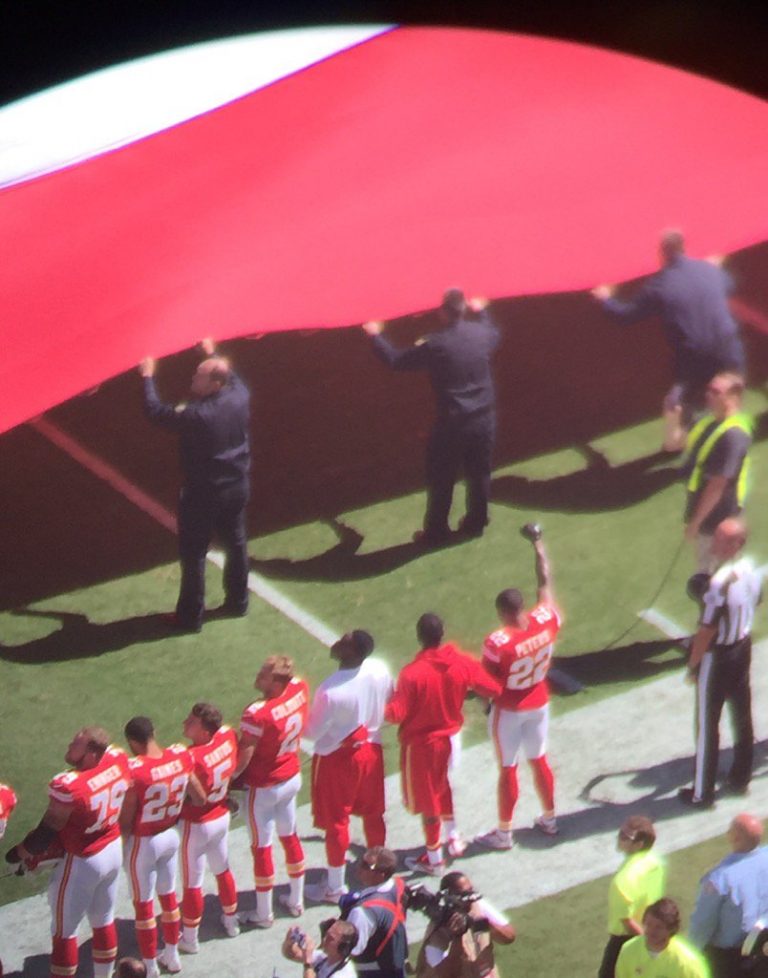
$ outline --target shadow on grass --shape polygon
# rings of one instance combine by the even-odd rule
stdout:
[[[669,462],[678,458],[661,451],[613,467],[605,455],[587,444],[577,447],[586,460],[585,468],[547,479],[537,480],[509,474],[494,478],[492,482],[493,502],[536,509],[566,510],[570,512],[593,512],[624,508],[642,501],[679,480],[678,465]],[[656,468],[662,462],[667,463],[664,467]]]
[[[577,654],[562,658],[555,657],[554,664],[586,687],[622,682],[650,679],[669,671],[681,668],[684,653],[676,640],[665,639],[629,643],[619,647]],[[677,650],[680,656],[658,658],[672,650]]]
[[[679,802],[676,796],[679,788],[690,784],[693,774],[693,756],[675,758],[644,768],[632,768],[604,773],[592,779],[583,787],[580,796],[586,807],[579,810],[558,815],[559,836],[547,837],[534,828],[515,829],[515,844],[528,849],[548,849],[563,842],[570,842],[607,832],[617,831],[624,819],[633,814],[643,814],[651,818],[657,826],[667,820],[694,813]],[[768,778],[768,739],[755,744],[755,759],[753,781]],[[720,752],[720,777],[724,778],[732,760],[732,750],[728,749]],[[473,843],[466,852],[465,858],[487,853],[488,850]],[[721,798],[730,800],[732,796],[719,795],[717,801]],[[721,819],[724,832],[726,827],[725,819]]]
[[[286,558],[250,559],[251,569],[271,579],[279,580],[328,581],[346,581],[359,580],[378,576],[396,569],[433,551],[411,541],[400,543],[368,553],[358,554],[365,537],[355,529],[335,518],[331,518],[324,521],[337,534],[338,542],[326,551],[311,557],[298,560]],[[441,549],[459,545],[467,541],[466,537],[456,533],[449,538]]]
[[[89,658],[120,650],[135,644],[165,640],[177,634],[171,630],[164,614],[157,613],[117,620],[103,624],[92,623],[84,614],[56,611],[21,610],[13,612],[14,615],[58,621],[61,627],[47,636],[19,645],[0,645],[0,660],[26,664],[36,664]]]

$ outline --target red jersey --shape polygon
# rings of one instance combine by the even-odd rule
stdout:
[[[17,803],[17,798],[12,788],[0,782],[0,838],[4,834],[5,826]]]
[[[254,787],[270,786],[286,781],[300,772],[299,742],[307,720],[309,700],[309,688],[304,680],[293,678],[278,697],[253,703],[243,711],[240,723],[240,732],[256,739],[254,752],[242,776],[244,783]]]
[[[400,724],[398,737],[403,744],[416,740],[427,742],[437,737],[451,736],[460,730],[464,723],[463,706],[468,690],[472,690],[485,697],[497,698],[501,692],[501,685],[482,666],[480,662],[449,643],[436,648],[425,649],[417,653],[413,661],[404,667],[399,674],[395,692],[386,707],[385,718],[388,722]]]
[[[189,751],[194,763],[193,771],[199,781],[206,796],[206,802],[202,805],[194,805],[188,799],[184,802],[181,813],[181,818],[193,822],[206,822],[225,814],[228,810],[225,801],[231,777],[236,766],[237,754],[237,736],[229,726],[222,725],[206,744],[190,746]]]
[[[546,680],[553,652],[553,644],[562,624],[557,610],[552,606],[542,603],[527,612],[528,624],[524,630],[505,626],[489,635],[484,644],[483,661],[491,674],[497,676],[505,689],[497,702],[501,708],[511,710],[532,710],[547,704],[549,697],[548,684]]]
[[[192,755],[185,746],[177,744],[166,748],[160,757],[140,755],[129,760],[129,766],[137,801],[137,806],[131,830],[134,835],[141,836],[156,835],[177,823],[180,814],[190,774],[194,765]]]
[[[73,770],[56,775],[49,784],[48,794],[51,799],[70,807],[70,814],[66,824],[59,832],[59,839],[65,851],[78,856],[89,856],[100,851],[121,834],[118,821],[125,794],[131,782],[127,756],[121,749],[111,746],[106,750],[98,764],[86,770]]]

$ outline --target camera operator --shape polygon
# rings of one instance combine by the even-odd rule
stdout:
[[[475,891],[469,878],[461,872],[452,872],[442,877],[439,896],[445,895],[445,912],[429,924],[416,964],[416,978],[498,978],[494,960],[494,943],[509,944],[515,940],[515,931],[505,918]]]
[[[354,925],[345,920],[333,919],[320,924],[321,938],[319,951],[305,932],[296,927],[290,928],[282,945],[282,954],[289,960],[302,964],[304,978],[355,978],[355,968],[349,959],[352,950],[358,939],[358,932]]]
[[[408,897],[403,879],[394,875],[398,860],[392,851],[382,846],[374,846],[364,852],[357,866],[357,874],[363,888],[359,891],[344,896],[340,902],[342,918],[355,925],[359,938],[352,950],[356,971],[360,978],[405,978],[408,947],[405,920]]]

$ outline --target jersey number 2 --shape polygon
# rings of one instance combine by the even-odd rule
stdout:
[[[287,718],[283,734],[283,738],[276,756],[280,756],[290,752],[296,752],[298,749],[298,743],[302,729],[303,724],[301,714],[295,713]]]

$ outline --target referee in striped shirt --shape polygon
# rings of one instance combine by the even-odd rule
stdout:
[[[750,559],[739,555],[747,540],[746,526],[740,518],[728,518],[718,525],[714,534],[712,550],[717,566],[702,597],[702,611],[698,629],[693,638],[688,665],[689,673],[696,686],[696,736],[694,782],[692,787],[682,788],[677,796],[686,805],[703,808],[711,807],[714,801],[718,758],[720,717],[725,703],[729,703],[734,731],[734,748],[733,761],[724,786],[729,793],[746,795],[752,773],[754,740],[751,710],[750,674],[751,652],[751,633],[755,609],[761,599],[761,577]]]

